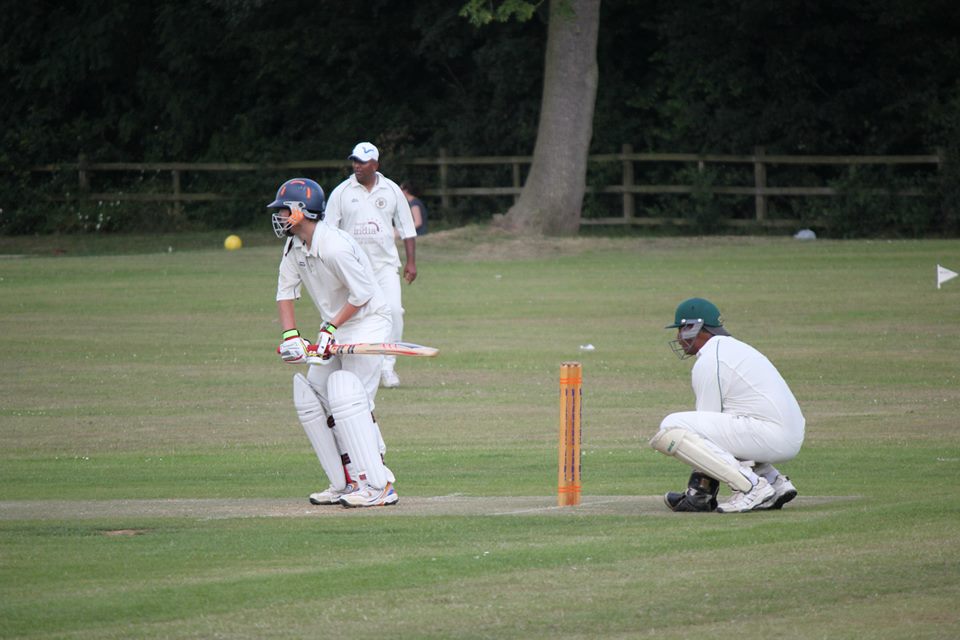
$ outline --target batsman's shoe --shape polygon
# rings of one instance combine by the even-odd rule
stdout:
[[[739,513],[768,508],[775,498],[776,494],[775,490],[765,478],[760,477],[758,483],[747,493],[739,492],[735,492],[729,501],[718,505],[717,510],[722,513]]]
[[[327,489],[321,492],[313,493],[309,496],[310,503],[316,505],[327,505],[340,504],[341,497],[350,493],[356,492],[359,486],[355,483],[348,483],[342,491],[331,486]]]
[[[781,509],[787,503],[794,499],[798,494],[797,490],[788,477],[781,474],[776,479],[771,485],[775,491],[775,498],[767,508],[774,509]]]
[[[392,370],[386,369],[381,372],[381,386],[385,388],[396,388],[400,386],[400,380],[397,374]]]
[[[397,504],[400,499],[392,484],[388,482],[386,486],[382,489],[378,489],[368,486],[362,488],[352,493],[343,495],[340,499],[340,504],[347,508],[366,507],[388,506]]]

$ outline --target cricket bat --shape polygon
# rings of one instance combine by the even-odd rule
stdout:
[[[434,357],[440,352],[437,348],[411,343],[400,342],[396,343],[366,343],[344,344],[335,343],[330,350],[333,355],[389,355],[423,357]],[[316,357],[316,345],[310,344],[307,349],[307,357]],[[280,352],[279,346],[276,352]]]

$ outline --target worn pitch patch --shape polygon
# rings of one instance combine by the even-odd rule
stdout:
[[[136,536],[146,534],[148,530],[142,529],[117,529],[113,530],[105,530],[101,532],[103,536],[114,537],[121,537]]]

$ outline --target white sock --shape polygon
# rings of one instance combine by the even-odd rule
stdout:
[[[772,465],[768,463],[761,463],[754,466],[754,472],[767,479],[769,483],[773,484],[781,473]]]
[[[749,467],[741,466],[740,469],[741,474],[745,476],[751,483],[754,487],[758,484],[759,480],[759,476]]]

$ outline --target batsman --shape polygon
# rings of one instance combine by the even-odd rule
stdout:
[[[668,492],[664,497],[667,506],[674,511],[715,511],[733,513],[780,508],[798,495],[795,485],[772,464],[790,460],[798,454],[804,438],[805,420],[795,397],[779,372],[765,356],[749,345],[732,337],[724,327],[719,309],[707,299],[690,297],[676,307],[674,322],[666,327],[678,333],[670,345],[681,360],[694,356],[698,359],[692,368],[692,385],[696,399],[695,410],[669,414],[663,419],[659,430],[650,443],[655,450],[677,458],[694,469],[685,492]],[[717,504],[720,482],[727,483],[734,492],[728,501]]]
[[[271,219],[277,238],[286,238],[280,263],[276,297],[283,338],[278,350],[283,361],[290,364],[309,364],[306,375],[298,372],[293,377],[293,399],[300,421],[328,479],[329,487],[308,497],[312,504],[364,507],[392,505],[398,503],[394,476],[382,461],[386,448],[373,412],[383,355],[333,355],[331,350],[338,342],[386,342],[392,329],[391,311],[376,280],[368,257],[351,236],[322,222],[326,203],[323,189],[313,180],[296,177],[283,183],[268,208],[276,210]],[[295,303],[305,287],[322,320],[316,344],[308,343],[296,326]]]

